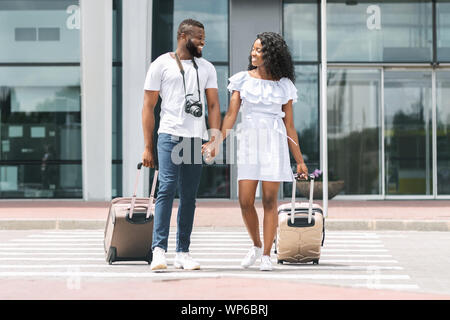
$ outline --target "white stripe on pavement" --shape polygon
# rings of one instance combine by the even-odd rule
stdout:
[[[325,243],[323,248],[334,247],[347,247],[364,248],[380,248],[385,246],[381,244],[377,245],[373,245],[369,244],[370,245],[361,244],[363,245],[355,244],[329,244]]]
[[[19,256],[21,255],[26,256],[33,255],[37,256],[46,255],[100,255],[104,255],[104,251],[103,253],[99,251],[95,253],[89,252],[0,252],[0,256],[10,255],[15,256]]]
[[[253,274],[227,273],[222,272],[218,273],[214,272],[206,273],[187,271],[173,271],[166,269],[168,271],[156,272],[123,272],[119,273],[115,272],[83,272],[76,270],[69,270],[65,272],[0,272],[0,277],[77,277],[114,278],[163,278],[167,277],[172,278],[182,278],[186,277],[191,278],[220,277],[230,277],[276,279],[291,279],[314,280],[408,280],[411,278],[407,275],[373,275],[369,274],[365,275],[355,274],[289,274],[257,273]]]
[[[49,265],[45,264],[35,265],[4,265],[0,264],[0,268],[5,269],[47,269],[70,268],[118,268],[143,267],[147,268],[149,266],[147,263],[135,264],[132,265],[128,264],[117,264],[110,265],[106,263],[104,264],[55,264]],[[307,270],[355,270],[370,271],[372,272],[378,270],[403,270],[404,268],[396,266],[377,266],[373,265],[369,266],[331,266],[315,265],[311,266],[310,264],[298,265],[279,265],[273,266],[274,269],[281,270],[290,270],[294,271]],[[209,269],[238,269],[243,270],[240,265],[206,265],[201,267],[202,270]],[[259,269],[259,266],[252,266],[245,270]],[[147,270],[146,268],[143,272]]]
[[[366,257],[377,257],[388,258],[392,258],[392,255],[383,255],[363,254],[334,254],[322,253],[321,257],[353,257],[357,258]],[[191,252],[192,257],[193,256],[200,255],[208,255],[212,256],[219,255],[243,255],[243,253],[242,252],[234,253],[228,253],[230,252],[223,253],[219,252],[215,253],[205,252]],[[170,257],[175,256],[176,253],[172,252],[167,252],[165,257]],[[276,256],[276,255],[272,253],[271,255]]]
[[[32,260],[37,258],[30,257],[25,257],[29,255],[34,256],[63,255],[74,256],[76,255],[84,257],[76,258],[80,260],[89,259],[83,256],[106,256],[104,253],[13,253],[7,252],[9,253],[0,253],[0,256],[26,256],[19,259],[24,260],[28,259]],[[389,260],[355,259],[323,259],[319,259],[320,263],[399,263],[395,260]],[[241,262],[243,258],[222,258],[224,259],[216,258],[196,258],[195,260],[199,262],[221,262],[225,263],[236,262]],[[271,257],[271,261],[275,263],[277,260],[273,254]],[[168,258],[166,262],[173,263],[174,258]],[[18,259],[14,257],[9,258],[0,258],[0,260]],[[56,258],[60,260],[69,259],[71,258]],[[39,259],[46,259],[42,258],[38,258]]]
[[[77,251],[81,250],[92,251],[105,251],[101,249],[104,247],[102,246],[103,247],[98,246],[97,248],[79,248],[81,247],[74,248],[70,248],[66,247],[62,248],[48,248],[44,247],[40,248],[26,248],[22,247],[14,248],[8,248],[0,247],[0,252],[5,251],[34,251],[38,252],[43,251]]]
[[[10,257],[4,258],[0,257],[0,261],[105,261],[105,258],[98,258],[80,257],[74,258],[76,257],[60,257],[56,258],[48,257],[42,257],[38,258],[34,257]],[[345,260],[347,259],[342,260],[320,259],[319,261],[321,264],[326,263],[372,263],[370,264],[377,263],[393,263],[395,264],[399,261],[393,260]],[[238,262],[240,263],[242,259],[215,259],[209,262]],[[135,263],[134,261],[130,261],[130,263]],[[274,259],[272,262],[276,262]],[[195,259],[198,261],[199,259]]]
[[[0,244],[0,250],[37,250],[35,251],[44,250],[63,250],[103,250],[104,247],[103,244],[83,244],[84,247],[80,247],[79,244],[54,244],[56,243],[47,244],[44,248],[43,244],[27,244],[27,247],[23,247],[23,244]],[[322,254],[330,252],[368,252],[372,253],[377,252],[388,252],[388,249],[342,249],[326,248],[322,248],[321,251]],[[190,247],[190,252],[193,253],[199,251],[217,251],[226,251],[247,252],[249,248],[226,248],[208,247],[196,248],[196,246]],[[169,253],[174,250],[173,247]]]
[[[358,288],[378,289],[378,290],[382,289],[399,290],[409,290],[420,289],[419,285],[412,284],[369,284],[365,283],[367,284],[361,284],[351,285],[351,287]]]
[[[80,229],[75,231],[50,231],[42,232],[42,234],[99,234],[104,235],[104,229],[96,230],[84,230]],[[332,235],[336,235],[365,236],[380,235],[376,232],[355,232],[333,231],[326,231],[327,234]],[[229,234],[248,235],[248,232],[244,230],[245,231],[203,231],[195,230],[195,226],[192,234]],[[175,228],[170,232],[176,232]],[[262,230],[259,232],[262,234]]]
[[[21,243],[3,243],[1,244],[0,245],[0,249],[4,247],[11,248],[15,247],[16,248],[36,248],[40,247],[45,248],[42,246],[49,247],[67,247],[74,246],[78,247],[81,245],[78,243],[74,244],[66,243],[60,244],[62,243],[27,243],[26,246],[28,247],[22,247],[25,245]],[[103,249],[103,243],[101,242],[93,244],[85,243],[81,244],[84,246],[91,247],[102,247]]]
[[[21,251],[9,252],[14,249],[9,249],[9,251],[3,252],[1,250],[8,250],[6,249],[0,249],[0,256],[1,255],[11,255],[16,256],[25,255],[23,256],[32,255],[103,255],[105,254],[104,250],[86,248],[85,250],[90,250],[96,252],[41,252],[44,251],[58,251],[61,249],[51,249],[45,248],[40,250],[30,249],[35,252],[25,252]],[[392,255],[384,255],[362,254],[333,254],[323,253],[321,258],[334,257],[339,257],[360,258],[367,257],[392,258]],[[192,255],[199,256],[223,256],[221,255],[230,256],[241,256],[244,254],[242,252],[238,252],[234,253],[230,252],[219,252],[215,253],[205,252],[191,252]],[[174,252],[167,252],[165,256],[169,258],[174,256],[177,254]],[[272,258],[277,256],[275,254],[271,253]],[[71,250],[77,250],[76,248]]]
[[[41,239],[74,239],[91,238],[102,239],[105,237],[102,235],[44,235],[37,234],[39,235],[29,235],[28,238]],[[192,234],[190,239],[250,239],[248,235],[198,235]],[[331,236],[327,235],[326,238],[327,240],[334,239],[354,239],[373,240],[377,240],[380,238],[377,236]],[[176,235],[169,235],[169,239],[176,239]],[[263,237],[263,233],[259,236]]]
[[[65,237],[67,238],[42,238],[12,239],[9,241],[13,242],[48,242],[98,242],[104,239],[102,238],[71,238]],[[347,244],[379,244],[383,242],[380,240],[351,240],[334,239],[327,241],[327,243],[334,244],[346,243]],[[241,239],[228,239],[206,238],[202,239],[198,238],[191,238],[191,243],[200,243],[205,242],[209,243],[213,240],[223,240],[227,242],[233,242],[252,243],[249,238]],[[169,238],[169,243],[177,240],[174,238]]]
[[[72,258],[71,257],[57,258],[44,257],[40,258],[30,257],[12,257],[4,258],[0,257],[0,261],[70,261],[99,261],[105,261],[105,258],[90,258],[86,257]]]

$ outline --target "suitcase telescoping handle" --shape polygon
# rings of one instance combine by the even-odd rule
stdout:
[[[131,220],[134,212],[137,190],[139,179],[140,172],[143,164],[142,162],[139,162],[137,166],[137,172],[136,176],[134,189],[133,194],[131,201],[129,216]],[[157,168],[156,166],[152,185],[151,194],[150,192],[149,202],[147,210],[146,219],[148,219],[149,218],[151,213],[152,213],[152,209],[154,201],[154,196],[158,174],[158,166]]]
[[[310,185],[309,205],[308,212],[308,224],[310,224],[312,219],[313,204],[313,200],[314,182],[315,177],[313,174],[309,175]],[[292,185],[292,189],[291,210],[291,223],[294,224],[295,218],[295,206],[296,186],[296,177],[297,175],[295,173],[294,178]]]

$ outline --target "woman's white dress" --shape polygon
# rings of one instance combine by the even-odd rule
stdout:
[[[285,115],[281,107],[290,100],[297,101],[297,89],[290,79],[284,78],[278,81],[266,80],[254,78],[246,71],[242,71],[229,78],[229,84],[227,88],[230,92],[239,91],[242,102],[240,110],[242,114],[242,121],[237,125],[236,130],[238,140],[237,155],[238,180],[283,181],[293,181],[293,172],[290,165],[288,138],[283,119]]]

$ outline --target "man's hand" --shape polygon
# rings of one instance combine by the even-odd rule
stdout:
[[[151,149],[146,148],[143,153],[142,158],[142,160],[143,166],[148,167],[154,168],[155,166],[153,153]]]

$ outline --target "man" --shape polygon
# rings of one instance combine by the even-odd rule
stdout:
[[[143,165],[147,167],[155,167],[153,151],[154,108],[158,100],[158,94],[162,97],[160,120],[157,145],[159,172],[159,187],[155,209],[153,239],[152,247],[153,255],[151,270],[167,269],[165,255],[167,251],[170,222],[173,201],[177,186],[179,191],[179,204],[177,220],[176,255],[174,262],[174,267],[192,270],[200,269],[200,265],[189,254],[190,237],[192,230],[196,199],[202,168],[202,148],[214,141],[214,137],[202,147],[202,140],[209,140],[205,122],[205,92],[208,109],[208,120],[210,129],[220,130],[220,111],[216,71],[213,65],[202,57],[202,51],[205,44],[204,24],[192,19],[185,19],[179,26],[177,34],[177,47],[175,52],[169,52],[160,56],[150,65],[145,82],[145,91],[142,118],[145,146],[143,154]],[[184,71],[183,76],[179,63]]]

